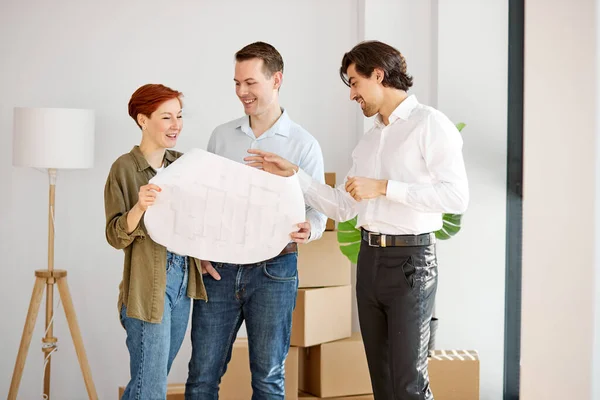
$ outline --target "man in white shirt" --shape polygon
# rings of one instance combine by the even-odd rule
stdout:
[[[306,222],[299,224],[298,231],[291,232],[290,243],[274,258],[257,263],[244,265],[202,262],[203,268],[211,275],[203,274],[209,301],[194,301],[192,317],[192,351],[185,396],[186,400],[212,400],[218,398],[219,384],[231,356],[232,346],[242,322],[245,321],[248,338],[253,393],[252,400],[285,400],[284,363],[289,350],[293,308],[295,307],[298,284],[297,261],[297,244],[320,238],[325,228],[327,218],[314,208],[306,207]],[[208,144],[208,151],[242,163],[248,148],[277,152],[296,163],[318,183],[324,183],[324,169],[322,152],[315,138],[291,119],[286,110],[279,106],[279,90],[283,81],[283,60],[279,52],[271,45],[263,42],[255,42],[237,51],[234,78],[236,93],[244,107],[245,116],[219,126],[214,130]]]
[[[398,50],[382,42],[368,41],[357,45],[343,57],[340,76],[350,88],[350,99],[358,102],[365,116],[376,116],[374,125],[363,137],[352,154],[353,164],[344,184],[335,189],[314,180],[299,167],[276,154],[249,149],[253,155],[246,158],[253,166],[283,176],[298,175],[307,203],[336,221],[346,221],[357,215],[362,238],[357,268],[357,297],[360,325],[376,400],[392,400],[432,399],[427,370],[427,354],[431,320],[437,285],[437,265],[434,232],[442,227],[442,213],[464,213],[468,203],[468,185],[462,154],[462,138],[453,123],[439,111],[419,103],[414,95],[406,94],[412,83],[412,77],[407,74],[405,59]]]

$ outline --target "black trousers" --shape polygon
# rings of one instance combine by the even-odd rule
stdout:
[[[356,289],[359,318],[374,394],[375,400],[432,400],[433,396],[429,386],[429,379],[427,369],[427,359],[430,325],[437,286],[437,265],[435,245],[404,247],[372,247],[362,240],[357,266],[357,280]]]

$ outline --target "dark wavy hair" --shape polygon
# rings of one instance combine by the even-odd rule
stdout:
[[[376,67],[384,70],[384,77],[382,83],[384,87],[392,87],[400,90],[407,91],[413,84],[413,78],[407,72],[407,67],[405,58],[398,50],[391,46],[378,41],[363,41],[357,45],[348,52],[344,54],[340,69],[340,76],[343,82],[348,86],[350,86],[347,76],[347,70],[351,64],[355,64],[355,70],[362,76],[369,78]]]

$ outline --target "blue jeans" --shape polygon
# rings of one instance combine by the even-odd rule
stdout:
[[[167,390],[167,377],[174,359],[179,350],[184,338],[188,323],[190,312],[191,301],[187,296],[188,272],[188,258],[167,251],[166,272],[167,276],[163,318],[161,323],[151,323],[127,317],[125,305],[121,311],[121,321],[127,332],[126,342],[130,356],[130,374],[131,378],[124,392],[122,400],[165,400]]]
[[[264,262],[246,265],[240,265],[213,263],[221,276],[221,280],[217,281],[205,274],[204,281],[209,301],[194,301],[192,316],[192,352],[185,396],[185,400],[218,400],[219,383],[225,372],[232,353],[232,346],[242,322],[245,321],[247,330],[253,394],[252,400],[285,400],[285,375],[284,364],[289,349],[293,310],[295,306],[298,285],[297,270],[297,253],[289,253]]]

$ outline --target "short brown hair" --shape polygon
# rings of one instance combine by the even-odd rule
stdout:
[[[281,54],[271,45],[267,43],[258,41],[260,42],[255,42],[248,45],[239,50],[235,55],[235,59],[239,62],[257,58],[263,60],[263,71],[269,78],[276,72],[283,72],[284,68],[284,63]]]
[[[134,120],[139,127],[137,116],[139,113],[148,117],[164,102],[175,98],[179,100],[180,105],[182,105],[181,97],[184,95],[180,92],[172,89],[161,84],[146,84],[137,89],[132,95],[128,105],[128,110],[129,114]]]
[[[376,67],[384,70],[384,77],[382,83],[384,87],[392,87],[401,90],[406,91],[413,85],[413,78],[407,72],[407,67],[405,58],[398,50],[391,46],[378,41],[363,41],[357,45],[351,50],[344,54],[340,70],[340,76],[343,82],[348,86],[350,86],[347,76],[347,70],[351,64],[355,64],[355,68],[358,73],[365,77],[370,77]]]

